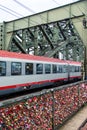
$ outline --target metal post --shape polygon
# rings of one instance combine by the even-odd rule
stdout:
[[[52,107],[52,130],[55,130],[54,118],[56,117],[54,115],[55,111],[55,105],[54,92],[56,92],[52,90],[54,89],[51,90],[53,102]]]

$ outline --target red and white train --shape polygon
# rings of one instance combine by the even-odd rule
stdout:
[[[12,52],[11,52],[0,50],[0,95],[7,94],[15,92],[22,91],[25,89],[36,88],[44,86],[46,86],[54,84],[56,82],[72,80],[80,80],[81,78],[81,62],[70,61],[62,60],[51,58],[44,57],[40,56],[35,56],[27,54],[23,54]]]

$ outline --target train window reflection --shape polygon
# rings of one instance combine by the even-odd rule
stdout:
[[[67,71],[66,69],[66,65],[63,65],[62,67],[63,73],[66,73]]]
[[[21,69],[22,67],[20,62],[12,62],[11,65],[11,75],[21,75]]]
[[[26,63],[25,66],[25,73],[26,75],[33,74],[33,63]]]
[[[52,70],[53,68],[53,73],[57,73],[57,65],[53,64]]]
[[[37,63],[39,64],[36,64],[36,74],[43,74],[43,64],[40,63],[41,64]]]
[[[51,65],[49,64],[45,64],[45,74],[47,74],[51,73]]]
[[[63,68],[62,65],[58,65],[58,73],[62,73],[63,72]]]
[[[73,66],[70,66],[70,72],[75,72],[75,66],[71,65]]]
[[[79,65],[79,72],[81,72],[81,67]]]
[[[6,74],[6,62],[2,61],[0,61],[0,76],[5,76]]]

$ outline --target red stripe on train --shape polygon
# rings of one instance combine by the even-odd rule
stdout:
[[[62,80],[62,81],[65,80],[69,80],[66,78],[62,78],[60,79],[48,80],[36,82],[27,83],[21,84],[16,84],[8,86],[0,86],[0,90],[4,90],[9,89],[21,87],[34,85],[37,84],[43,84],[49,82],[54,82]]]
[[[43,84],[49,82],[54,82],[61,81],[68,80],[68,78],[61,78],[59,79],[47,80],[43,81],[35,82],[20,84],[16,84],[8,86],[0,86],[0,90],[4,90],[8,89],[17,88],[21,87],[34,85],[37,84]],[[81,76],[73,76],[75,77],[70,77],[70,79],[79,78],[81,78]]]

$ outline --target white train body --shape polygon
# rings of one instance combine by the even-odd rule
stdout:
[[[55,82],[65,81],[77,79],[81,79],[81,64],[80,62],[70,61],[66,61],[52,58],[48,58],[39,56],[35,56],[26,54],[22,54],[11,52],[4,51],[0,51],[0,95],[16,92],[18,91],[22,91],[27,88],[28,89],[32,88],[36,88],[44,86],[52,85]]]

